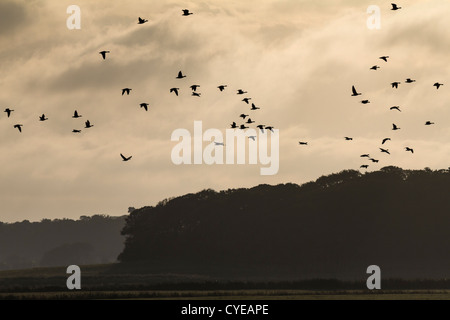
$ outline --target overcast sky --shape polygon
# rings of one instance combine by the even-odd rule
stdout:
[[[217,190],[254,186],[259,184],[302,183],[345,169],[360,169],[361,164],[369,164],[369,171],[391,165],[412,169],[441,169],[450,167],[449,51],[450,47],[450,2],[445,0],[398,1],[401,10],[391,11],[390,1],[334,0],[160,1],[82,1],[1,0],[0,5],[0,108],[15,109],[10,118],[2,111],[0,115],[0,201],[1,205],[0,222],[62,218],[77,218],[82,215],[105,214],[116,216],[126,214],[128,207],[154,205],[162,199],[211,188]],[[193,133],[194,121],[202,121],[204,130],[214,128],[225,131],[234,120],[241,125],[240,113],[250,114],[257,124],[272,125],[279,130],[279,173],[269,176],[260,175],[261,165],[174,165],[170,153],[177,143],[170,140],[173,130],[184,128]],[[81,30],[69,30],[66,25],[68,5],[77,4],[81,10]],[[381,29],[372,31],[367,27],[368,5],[379,5],[381,12]],[[202,97],[192,97],[189,86],[197,83]],[[393,139],[384,145],[392,154],[380,153],[381,140],[387,137]],[[262,109],[253,111],[242,100],[245,96]],[[380,163],[373,163],[359,156],[367,152]],[[363,95],[351,98],[352,84]],[[194,14],[187,17],[182,16],[182,9],[190,9]],[[181,88],[178,97],[168,91],[173,87]],[[398,89],[391,89],[390,82],[402,81]],[[127,162],[121,161],[120,152],[133,158]],[[122,96],[121,88],[132,88],[131,94]],[[44,112],[49,120],[41,123],[37,118]],[[105,61],[98,52],[103,50],[110,50]],[[138,106],[143,102],[150,103],[148,112]],[[84,129],[84,120],[89,120],[95,127]],[[187,77],[181,80],[175,78],[180,69]],[[76,109],[83,117],[77,120],[71,117]],[[148,20],[143,26],[137,24],[138,16]],[[238,88],[249,92],[243,96],[236,94]],[[432,86],[436,82],[445,83],[439,90]],[[23,124],[22,133],[14,128],[14,124]],[[402,130],[392,131],[392,123],[396,123]],[[216,87],[223,84],[228,86],[222,93]],[[400,106],[402,112],[388,109],[395,105]],[[406,85],[405,78],[416,79],[414,83]],[[404,151],[406,146],[414,148],[414,154]],[[378,58],[383,55],[390,57],[387,63]],[[380,65],[379,71],[368,70],[374,65]],[[298,141],[308,141],[308,146],[299,146]],[[364,105],[359,102],[366,98],[372,103]],[[427,120],[435,122],[433,126],[424,126]],[[80,134],[72,133],[72,129],[82,129]],[[345,136],[353,137],[353,141],[344,141]]]

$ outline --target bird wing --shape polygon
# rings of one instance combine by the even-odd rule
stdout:
[[[352,93],[356,95],[357,93],[357,92],[354,86],[352,86]]]

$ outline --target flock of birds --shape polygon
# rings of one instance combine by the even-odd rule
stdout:
[[[366,158],[374,163],[378,163],[380,161],[373,158],[368,154],[363,154],[359,157]],[[355,86],[353,84],[352,88],[352,92],[351,96],[356,97],[362,94],[356,90]],[[402,82],[396,81],[390,84],[392,89],[397,89]],[[379,147],[380,152],[390,155],[389,149]],[[409,146],[405,146],[404,148],[406,152],[414,153],[414,149]],[[444,84],[436,82],[432,85],[438,90]],[[405,79],[405,83],[410,84],[416,82],[416,80],[409,78]],[[400,106],[393,106],[388,109],[401,112]],[[392,126],[392,130],[396,131],[401,129],[397,124],[393,123]],[[392,139],[388,137],[381,140],[381,144],[383,145]],[[388,63],[389,56],[382,56],[378,58]],[[429,120],[424,122],[426,126],[434,125],[435,123]],[[359,103],[366,104],[370,103],[370,100],[367,99],[359,101],[361,102]],[[370,70],[378,70],[380,67],[377,65],[375,65],[370,68]],[[359,167],[367,170],[370,165],[364,164]],[[349,137],[344,138],[348,141],[353,140],[353,138]],[[401,8],[395,7],[399,9]]]
[[[248,114],[242,113],[238,116],[245,122],[238,125],[236,121],[233,121],[230,126],[233,129],[239,129],[244,130],[250,128],[248,127],[256,122]],[[201,86],[193,83],[190,87],[193,96],[200,97],[201,93],[196,90]],[[258,124],[254,127],[264,132],[264,130],[269,130],[273,132],[273,126],[267,126],[263,124]],[[107,54],[111,54],[109,50],[104,50],[99,52],[103,60],[107,60]],[[364,157],[377,164],[379,160],[373,158],[368,154],[363,154],[359,157]],[[180,87],[173,87],[168,91],[178,96],[180,91]],[[362,95],[353,85],[351,96],[356,97]],[[130,95],[132,88],[122,88],[122,95]],[[14,110],[7,107],[4,111],[9,119]],[[182,16],[188,16],[194,14],[187,9],[182,9]],[[180,70],[175,78],[180,80],[187,77]],[[391,83],[392,89],[397,89],[402,82],[396,81]],[[143,102],[139,106],[148,112],[149,103]],[[86,120],[84,129],[88,129],[94,126],[89,120]],[[17,123],[12,126],[22,132],[23,124]],[[149,20],[139,17],[137,24],[145,24]],[[133,156],[125,156],[121,153],[120,155],[123,161],[129,161]],[[397,11],[402,8],[393,2],[391,10]],[[251,102],[250,112],[261,109],[252,103]],[[248,92],[238,88],[236,95],[244,95]],[[76,119],[83,117],[75,110],[72,118]],[[399,126],[394,123],[392,123],[392,131],[401,130]],[[217,87],[221,93],[228,87],[223,84]],[[251,98],[245,97],[241,100],[249,106]],[[39,117],[39,121],[47,121],[48,119],[44,113]],[[400,106],[392,106],[390,110],[401,112]],[[404,83],[410,84],[417,81],[408,77]],[[382,56],[378,58],[387,63],[390,56]],[[390,150],[380,147],[381,152],[390,155]],[[414,153],[414,149],[405,145],[405,151]],[[438,89],[444,84],[437,82],[432,85]],[[390,138],[385,138],[380,142],[383,145],[392,139]],[[371,100],[366,99],[359,101],[363,104],[369,104]],[[381,67],[377,65],[373,65],[370,69],[376,71]],[[435,123],[427,120],[424,125],[430,126]],[[308,145],[308,142],[302,141],[298,141],[299,145]],[[82,129],[73,129],[72,133],[80,133]],[[343,137],[347,141],[352,141],[353,137]],[[247,136],[255,142],[256,136]],[[368,164],[363,164],[360,168],[368,168]],[[216,145],[224,145],[223,142],[215,142]]]

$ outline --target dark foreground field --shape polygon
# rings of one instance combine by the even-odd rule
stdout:
[[[81,290],[67,290],[66,281],[69,276],[66,272],[66,267],[38,268],[22,270],[0,271],[0,299],[52,300],[67,299],[154,299],[217,300],[397,300],[450,300],[450,280],[409,280],[387,279],[382,282],[382,290],[371,291],[367,289],[364,281],[341,281],[329,279],[321,279],[290,281],[262,281],[228,280],[193,274],[155,273],[137,273],[136,268],[128,269],[114,264],[81,266],[82,275],[81,280]]]

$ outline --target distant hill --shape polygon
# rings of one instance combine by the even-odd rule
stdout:
[[[366,270],[369,265],[381,266],[382,277],[415,278],[448,278],[450,274],[450,170],[403,170],[397,167],[385,167],[379,171],[362,174],[358,171],[346,170],[339,173],[321,177],[315,181],[300,186],[295,184],[262,185],[249,189],[232,189],[218,192],[209,190],[165,200],[153,207],[146,207],[133,211],[127,218],[122,233],[126,238],[125,247],[119,258],[123,265],[139,264],[146,265],[148,272],[196,273],[227,277],[253,278],[260,277],[273,279],[302,278],[364,279],[368,277]]]
[[[100,215],[95,215],[91,217],[81,215],[80,220],[60,219],[53,220],[45,219],[39,222],[33,222],[25,221],[13,223],[0,223],[0,270],[17,269],[36,267],[61,266],[115,262],[124,245],[124,237],[119,234],[124,225],[126,216],[115,217]]]

